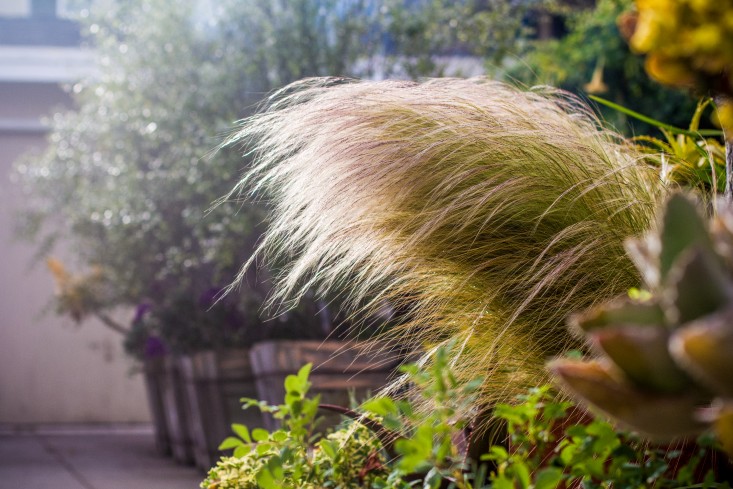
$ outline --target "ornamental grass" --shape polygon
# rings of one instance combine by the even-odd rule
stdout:
[[[437,79],[421,82],[308,79],[289,86],[272,96],[262,112],[244,121],[226,144],[241,144],[254,161],[229,199],[242,195],[270,203],[270,224],[256,253],[244,269],[260,260],[281,263],[272,304],[287,309],[312,289],[321,295],[339,294],[353,316],[368,321],[387,304],[400,313],[400,324],[383,331],[396,347],[428,352],[450,341],[458,345],[452,363],[459,379],[485,378],[479,403],[487,406],[548,382],[545,360],[584,345],[565,328],[568,314],[610,299],[639,284],[638,272],[624,252],[623,239],[645,233],[655,221],[655,209],[664,191],[657,175],[627,141],[604,129],[588,107],[568,94],[547,88],[524,90],[483,79]]]

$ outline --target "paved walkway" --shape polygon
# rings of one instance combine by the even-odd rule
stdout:
[[[148,427],[102,428],[78,427],[72,429],[56,427],[26,431],[0,430],[0,489],[22,488],[27,489],[196,489],[204,475],[194,468],[177,465],[172,459],[160,455],[155,451],[152,431]]]

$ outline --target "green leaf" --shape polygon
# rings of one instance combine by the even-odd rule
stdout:
[[[590,475],[596,478],[602,478],[604,473],[604,469],[606,461],[603,459],[586,459],[585,463],[583,464]]]
[[[512,471],[520,485],[521,488],[524,489],[529,488],[531,480],[529,468],[527,466],[524,462],[517,459],[515,459],[511,467]]]
[[[254,440],[258,442],[260,442],[265,441],[269,439],[269,432],[266,430],[261,428],[257,428],[252,431],[251,435]]]
[[[421,373],[419,368],[417,365],[413,364],[405,364],[407,365],[402,365],[399,367],[399,371],[406,374],[411,377],[414,377]]]
[[[578,449],[577,445],[569,445],[563,448],[560,452],[560,459],[563,465],[567,466],[571,464],[576,454]]]
[[[320,442],[321,449],[322,449],[324,454],[331,460],[335,460],[338,449],[338,447],[335,443],[331,441],[323,438]]]
[[[276,442],[281,443],[285,441],[290,437],[289,433],[283,430],[278,430],[270,434],[271,439]]]
[[[307,386],[308,382],[308,380],[312,367],[312,363],[308,363],[302,367],[301,368],[298,373],[297,376],[303,386]]]
[[[699,245],[709,250],[713,251],[713,246],[705,223],[694,204],[686,197],[680,194],[674,194],[668,201],[665,209],[660,237],[661,243],[661,248],[659,256],[660,277],[663,284],[672,267],[683,252],[689,249],[694,245]]]
[[[256,445],[255,449],[257,454],[261,456],[262,456],[268,453],[272,448],[272,444],[264,442],[261,442]]]
[[[286,397],[286,402],[289,406],[291,411],[290,415],[294,418],[300,418],[303,411],[303,399],[299,397],[296,397],[292,395],[288,394]]]
[[[540,470],[535,477],[534,489],[555,489],[563,479],[563,472],[560,468],[551,467]]]
[[[267,463],[267,469],[275,480],[279,481],[283,480],[284,476],[284,471],[282,466],[282,462],[280,458],[274,455]]]
[[[397,404],[400,413],[406,417],[412,417],[414,414],[414,412],[412,404],[408,401],[398,401]]]
[[[244,424],[234,424],[230,425],[232,429],[240,438],[248,443],[252,442],[248,428]]]
[[[228,437],[222,441],[218,447],[218,450],[227,450],[234,449],[240,446],[244,445],[243,441],[237,438],[233,437]]]
[[[391,399],[387,397],[375,397],[365,402],[361,407],[365,411],[370,412],[382,416],[394,415],[400,413],[397,404]]]
[[[500,446],[495,445],[490,447],[489,453],[481,456],[481,460],[492,460],[501,463],[509,459],[509,454],[507,450]]]
[[[424,479],[423,489],[439,489],[440,485],[443,478],[442,475],[437,467],[432,467],[425,476]]]
[[[284,382],[284,386],[286,391],[289,395],[298,396],[302,393],[304,385],[303,385],[298,377],[294,375],[288,375]]]
[[[551,422],[555,420],[561,419],[565,417],[568,409],[573,405],[567,402],[550,402],[545,406],[543,414],[543,419]]]
[[[248,454],[252,451],[252,447],[249,445],[241,445],[234,450],[233,455],[235,458],[239,458],[243,457]]]
[[[493,478],[492,483],[492,489],[516,489],[512,480],[503,475]]]
[[[265,469],[258,472],[256,478],[259,489],[280,489],[280,485],[276,483],[276,482],[269,470]]]

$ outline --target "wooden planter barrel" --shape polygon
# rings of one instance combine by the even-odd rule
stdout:
[[[165,410],[165,416],[173,457],[178,462],[182,464],[193,464],[193,448],[190,424],[190,415],[185,393],[185,388],[182,377],[179,358],[169,355],[164,357],[165,371],[163,390],[163,399]]]
[[[257,397],[272,405],[282,404],[285,395],[284,382],[287,375],[296,373],[305,363],[313,363],[313,368],[310,377],[312,395],[321,394],[321,403],[341,405],[346,407],[350,406],[350,392],[353,392],[357,401],[362,401],[368,396],[374,394],[387,383],[391,374],[399,363],[392,351],[366,351],[363,343],[336,341],[312,341],[281,340],[262,342],[254,345],[249,352],[257,388]],[[265,426],[271,430],[278,428],[278,422],[269,415],[264,415]],[[325,425],[332,425],[339,421],[338,415],[329,415]]]
[[[191,416],[190,424],[193,441],[195,463],[199,468],[207,470],[214,465],[221,455],[218,449],[219,444],[232,433],[231,423],[245,424],[251,429],[263,426],[262,416],[258,409],[243,410],[240,401],[242,397],[256,397],[257,393],[249,358],[249,349],[227,349],[218,351],[207,351],[183,357],[180,366]]]
[[[146,358],[143,363],[143,372],[148,402],[154,429],[155,442],[156,450],[161,454],[166,456],[171,454],[171,446],[166,417],[166,412],[164,402],[165,366],[163,356],[151,358]]]

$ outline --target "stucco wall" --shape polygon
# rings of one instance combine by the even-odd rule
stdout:
[[[31,149],[43,147],[45,135],[39,128],[40,116],[57,107],[70,105],[68,98],[56,84],[39,84],[0,83],[0,423],[68,423],[141,422],[149,419],[141,375],[130,376],[132,363],[123,353],[119,336],[98,323],[88,322],[79,327],[68,320],[57,317],[51,312],[44,313],[53,295],[53,281],[42,263],[31,268],[32,247],[13,238],[13,213],[22,203],[22,196],[9,180],[11,164],[19,155]]]

